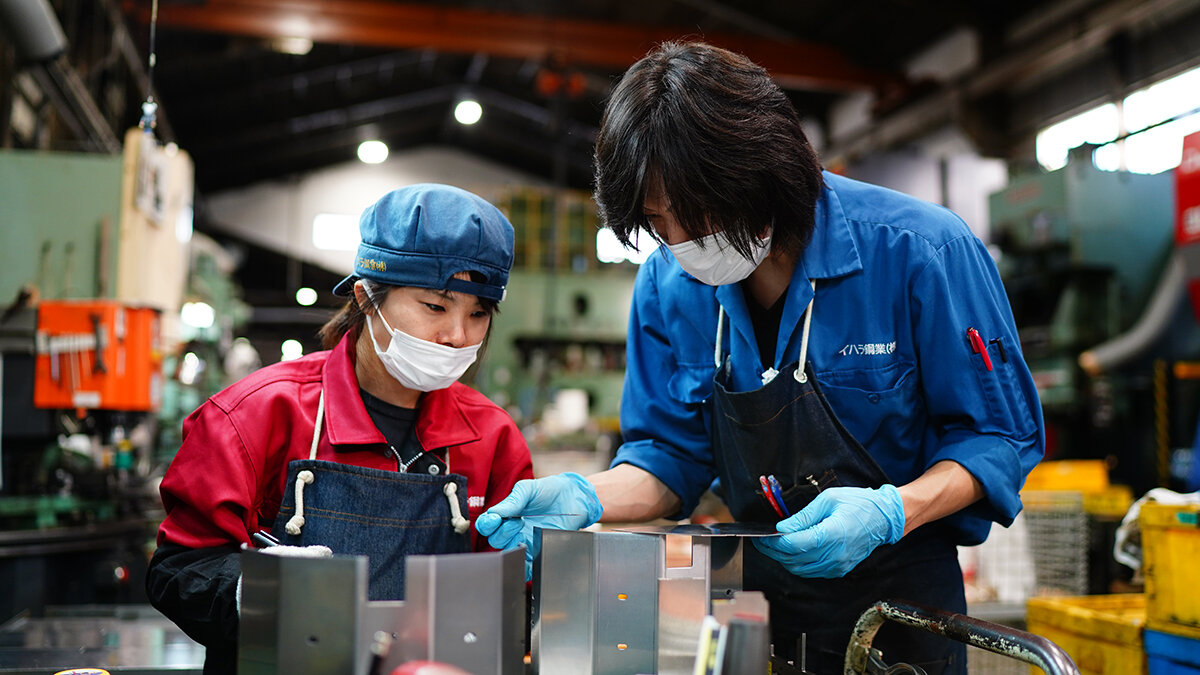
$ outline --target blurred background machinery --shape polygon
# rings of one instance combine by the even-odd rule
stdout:
[[[1007,188],[990,195],[993,245],[1020,333],[1022,348],[1035,378],[1046,421],[1047,459],[1101,459],[1107,462],[1114,482],[1132,486],[1137,494],[1169,480],[1166,453],[1175,446],[1190,446],[1195,429],[1197,404],[1195,387],[1168,380],[1163,366],[1195,358],[1200,351],[1200,329],[1185,297],[1183,272],[1175,247],[1175,172],[1148,175],[1098,170],[1090,159],[1091,146],[1083,146],[1067,166],[1056,171],[1015,177]]]
[[[49,606],[146,602],[142,582],[160,511],[157,483],[176,446],[181,419],[224,383],[223,354],[229,351],[233,326],[245,313],[226,269],[217,269],[221,249],[191,230],[192,168],[188,155],[133,128],[126,137],[123,155],[105,156],[72,153],[0,152],[0,215],[5,223],[5,246],[0,247],[0,294],[7,302],[0,320],[0,577],[12,580],[0,594],[0,616],[39,615]],[[188,303],[209,306],[210,317],[198,327],[185,322],[180,311]]]

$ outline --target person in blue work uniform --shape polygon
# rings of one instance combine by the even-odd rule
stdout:
[[[145,582],[151,603],[206,649],[205,673],[235,673],[240,617],[242,549],[268,533],[281,544],[260,549],[272,555],[308,557],[359,555],[368,557],[368,597],[372,600],[403,600],[406,555],[437,554],[489,550],[485,539],[472,533],[469,521],[509,494],[519,480],[532,478],[532,462],[524,437],[505,411],[458,380],[476,359],[505,291],[514,252],[514,229],[500,211],[479,196],[449,185],[417,184],[390,191],[362,213],[355,270],[333,289],[348,302],[319,332],[326,350],[259,369],[207,400],[183,422],[183,441],[160,486],[165,514]]]
[[[987,250],[956,214],[902,194],[823,171],[790,101],[765,70],[743,56],[701,43],[665,43],[632,66],[616,86],[606,108],[595,151],[595,196],[605,225],[629,246],[640,227],[665,245],[638,272],[627,335],[627,371],[621,407],[622,443],[609,470],[587,477],[567,473],[518,483],[510,496],[477,519],[476,526],[496,547],[535,546],[534,526],[582,528],[600,519],[619,522],[688,517],[711,484],[738,521],[774,523],[781,536],[753,540],[745,551],[745,588],[763,590],[769,601],[774,654],[792,660],[804,636],[809,670],[839,673],[855,619],[876,600],[901,599],[961,613],[967,609],[955,545],[983,542],[993,521],[1008,526],[1020,509],[1019,488],[1044,451],[1041,410],[1000,278]],[[965,646],[934,634],[889,623],[874,640],[887,662],[917,664],[930,673],[966,673]],[[580,513],[531,520],[501,517]]]

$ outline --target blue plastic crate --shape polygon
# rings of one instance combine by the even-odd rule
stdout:
[[[1200,640],[1146,629],[1144,636],[1144,646],[1148,659],[1148,667],[1149,675],[1200,675]]]

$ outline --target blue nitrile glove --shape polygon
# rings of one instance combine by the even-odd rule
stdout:
[[[778,523],[777,529],[783,536],[752,539],[762,553],[779,562],[791,573],[803,577],[839,578],[851,571],[879,545],[896,543],[903,535],[905,524],[904,506],[898,490],[893,485],[884,485],[878,489],[838,487],[825,490],[800,512]]]
[[[539,551],[540,538],[534,538],[534,528],[577,530],[590,526],[601,518],[603,508],[592,485],[579,474],[568,472],[543,478],[518,481],[508,496],[479,516],[475,522],[476,531],[487,537],[490,545],[497,549],[510,549],[523,544],[526,549],[526,579],[531,579],[532,561]]]

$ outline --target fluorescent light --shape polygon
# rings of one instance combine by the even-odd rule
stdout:
[[[188,302],[183,305],[181,309],[181,321],[186,325],[196,328],[207,328],[213,325],[215,316],[213,308],[205,302]]]
[[[467,99],[459,102],[456,106],[454,112],[455,119],[460,123],[464,125],[471,125],[476,123],[481,119],[482,113],[482,108],[480,104],[473,100]]]
[[[386,160],[388,156],[388,148],[386,144],[381,141],[375,140],[369,140],[361,143],[357,149],[358,158],[363,162],[369,164],[379,164]]]
[[[309,287],[303,287],[296,290],[295,298],[297,303],[302,306],[311,306],[317,301],[318,295],[316,291]]]
[[[303,355],[303,347],[301,343],[294,339],[289,339],[281,342],[281,361],[287,361],[297,359]]]
[[[307,38],[295,36],[287,36],[275,38],[270,42],[272,48],[278,52],[295,55],[306,55],[313,49],[313,41]]]
[[[313,246],[321,250],[356,250],[361,242],[361,238],[358,227],[358,217],[346,214],[320,213],[314,217],[312,238]]]

